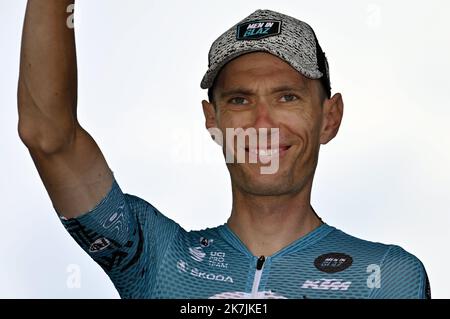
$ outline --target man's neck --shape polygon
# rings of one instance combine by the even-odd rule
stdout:
[[[233,187],[233,204],[232,213],[228,221],[228,225],[246,246],[253,255],[258,256],[270,256],[287,246],[299,238],[307,234],[322,224],[322,222],[315,213],[310,204],[310,195],[311,187],[307,187],[302,191],[296,194],[291,194],[279,196],[264,196],[254,195],[243,192],[235,187]]]

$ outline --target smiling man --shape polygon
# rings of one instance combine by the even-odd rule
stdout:
[[[29,0],[24,28],[19,90],[19,134],[30,152],[54,206],[66,228],[76,241],[108,274],[122,298],[430,298],[430,292],[425,269],[418,259],[398,246],[370,242],[355,238],[323,222],[310,205],[311,190],[320,148],[336,136],[343,116],[343,102],[340,93],[331,94],[327,60],[311,27],[297,19],[269,10],[258,10],[222,34],[213,44],[209,53],[209,67],[200,85],[208,91],[209,101],[202,101],[207,130],[223,132],[230,129],[255,132],[259,143],[251,143],[249,135],[240,146],[227,140],[222,145],[224,155],[230,151],[234,160],[239,150],[244,152],[244,161],[227,161],[231,179],[233,202],[231,216],[225,224],[211,229],[187,232],[143,199],[123,193],[96,143],[78,122],[76,115],[76,56],[73,30],[66,27],[66,10],[72,1],[54,0]],[[265,175],[261,169],[270,161],[277,161],[276,169]],[[277,138],[260,143],[266,132]]]

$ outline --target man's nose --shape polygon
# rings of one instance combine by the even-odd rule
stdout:
[[[270,104],[267,100],[263,99],[258,99],[256,106],[254,109],[253,118],[253,124],[252,126],[257,129],[260,128],[270,128],[275,127],[275,120],[274,116],[275,116],[273,107]]]

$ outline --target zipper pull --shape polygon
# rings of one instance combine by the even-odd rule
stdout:
[[[257,261],[257,265],[256,268],[257,270],[261,270],[263,267],[265,260],[265,256],[262,255],[262,257],[261,255]]]

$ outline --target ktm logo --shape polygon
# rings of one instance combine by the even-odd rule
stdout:
[[[347,281],[343,281],[335,279],[323,279],[319,280],[306,280],[301,287],[301,288],[306,289],[329,290],[340,290],[344,291],[349,289],[351,282]]]

